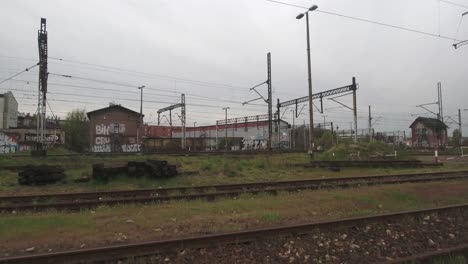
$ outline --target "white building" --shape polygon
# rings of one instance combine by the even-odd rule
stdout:
[[[8,93],[0,94],[0,129],[16,128],[17,126],[18,103],[17,102],[14,96],[11,92],[6,92]]]
[[[188,126],[186,128],[186,137],[189,142],[187,146],[190,146],[191,139],[204,139],[204,144],[206,149],[214,149],[216,145],[218,145],[225,140],[227,128],[227,137],[231,142],[232,149],[240,149],[244,150],[255,149],[266,149],[268,142],[268,121],[263,120],[261,121],[254,121],[231,123],[226,126],[224,124],[219,125],[192,127]],[[278,124],[275,120],[273,123],[272,140],[272,148],[278,148],[278,141],[281,148],[288,148],[289,144],[289,132],[288,134],[289,124],[281,119],[280,124],[280,128],[278,131]],[[182,132],[179,127],[175,129],[174,128],[172,136],[174,138],[182,138]],[[238,142],[242,144],[233,143]]]

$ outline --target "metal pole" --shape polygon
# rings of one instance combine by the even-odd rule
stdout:
[[[369,125],[369,142],[372,142],[372,125],[371,120],[372,122],[371,111],[371,107],[369,104],[369,121],[368,119]]]
[[[355,132],[354,139],[354,143],[357,143],[357,107],[357,98],[356,93],[357,87],[355,77],[352,78],[353,92],[353,103],[354,121],[354,126]]]
[[[181,94],[181,101],[182,107],[181,105],[182,127],[182,135],[183,133],[182,142],[182,150],[186,150],[186,111],[185,98],[185,94]]]
[[[280,149],[280,140],[281,142],[280,133],[280,127],[281,123],[280,118],[280,101],[278,97],[277,102],[277,137],[278,141],[277,144],[277,148]]]
[[[291,149],[295,149],[295,114],[296,116],[295,110],[292,110],[293,116],[293,123],[291,131],[291,142],[290,147],[291,145]]]
[[[173,130],[172,125],[172,112],[171,111],[173,110],[169,110],[170,115],[169,119],[170,123],[170,137],[172,140],[172,128]]]
[[[303,139],[304,143],[303,141],[304,147],[304,152],[307,148],[306,145],[307,147],[306,133],[306,129],[305,120],[303,120]]]
[[[215,149],[218,150],[218,121],[216,121],[216,139],[215,140],[216,144]]]
[[[195,151],[195,138],[196,134],[194,133],[196,133],[195,128],[197,122],[194,122],[193,129],[193,136],[192,141],[193,151]]]
[[[313,150],[314,146],[313,139],[313,117],[312,88],[312,82],[311,67],[310,46],[309,25],[309,16],[307,11],[306,13],[307,35],[307,44],[308,66],[308,77],[309,99],[309,120],[310,124],[309,125],[309,148],[308,152],[313,158]]]
[[[460,151],[462,157],[463,155],[463,148],[462,144],[463,146],[462,129],[462,124],[461,113],[461,109],[458,109],[458,115],[459,123],[458,121],[459,129],[459,139]]]
[[[271,53],[267,53],[267,74],[268,94],[268,117],[269,121],[268,126],[269,127],[268,132],[268,150],[272,151],[272,143],[271,145],[272,137],[272,129],[273,125],[272,116],[272,91],[271,72]]]
[[[138,120],[137,140],[137,143],[139,147],[139,152],[142,152],[142,148],[141,139],[142,136],[141,129],[143,122],[142,112],[143,106],[143,88],[145,88],[145,86],[141,86],[137,88],[140,89],[141,93],[140,94],[140,114]]]
[[[228,136],[228,133],[227,128],[228,130],[227,121],[227,111],[229,108],[230,107],[226,107],[222,109],[225,110],[225,149],[227,152],[228,148],[228,144],[227,140]]]

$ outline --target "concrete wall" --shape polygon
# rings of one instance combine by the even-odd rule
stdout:
[[[13,128],[15,129],[4,129],[0,131],[0,154],[9,153],[15,153],[13,152],[32,150],[36,143],[37,142],[36,129]],[[65,144],[65,132],[61,130],[55,129],[47,129],[45,132],[46,137],[45,138],[46,147],[51,148],[55,146],[60,146]]]
[[[137,126],[138,114],[135,114],[120,108],[111,108],[108,110],[98,111],[90,115],[90,152],[140,152],[140,145],[137,141]]]

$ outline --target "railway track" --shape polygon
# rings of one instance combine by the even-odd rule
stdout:
[[[0,263],[68,263],[124,260],[129,258],[155,256],[166,263],[190,263],[190,254],[194,254],[192,258],[203,264],[209,256],[216,257],[216,252],[222,252],[224,258],[233,257],[236,261],[241,259],[243,253],[252,253],[246,257],[255,258],[260,258],[254,254],[255,250],[262,252],[268,250],[278,253],[276,246],[282,251],[286,245],[289,249],[286,253],[299,252],[304,256],[304,252],[296,249],[301,244],[309,246],[310,254],[318,258],[322,258],[330,252],[342,252],[341,258],[351,257],[346,259],[347,263],[361,263],[362,258],[368,258],[365,263],[404,263],[414,260],[426,260],[433,257],[446,255],[452,253],[467,252],[468,235],[466,232],[468,223],[465,217],[468,204],[452,206],[363,217],[359,217],[339,220],[268,228],[237,232],[198,236],[176,239],[146,242],[122,245],[20,256],[0,258]],[[430,245],[425,247],[418,246],[404,251],[394,251],[390,245],[396,245],[408,243],[417,243],[435,237],[432,232],[437,233],[437,228],[444,233],[451,232],[457,234],[457,238],[446,242],[442,237],[437,249]],[[363,247],[382,243],[385,239],[387,244],[383,243],[381,250],[377,253]],[[321,244],[326,237],[333,242],[333,251]],[[407,236],[400,239],[388,235],[392,232],[402,235],[406,232]],[[398,257],[389,259],[386,255],[396,256]],[[413,229],[425,229],[418,233]],[[236,247],[234,251],[229,250],[229,247]],[[282,262],[290,263],[287,258]],[[352,243],[361,243],[360,247]],[[349,252],[349,245],[353,248]],[[407,249],[405,245],[400,249]],[[371,237],[375,242],[369,241]],[[209,250],[211,254],[205,254]],[[367,235],[361,236],[362,232]],[[341,248],[345,250],[335,250]]]
[[[95,192],[69,193],[37,195],[11,196],[4,196],[0,197],[0,212],[37,211],[53,209],[62,210],[77,210],[105,205],[109,206],[121,204],[144,203],[158,203],[179,200],[194,200],[198,199],[211,200],[219,198],[228,198],[237,197],[243,194],[250,194],[267,193],[274,194],[285,191],[315,190],[322,189],[344,188],[386,184],[416,183],[423,182],[468,179],[468,171],[453,171],[451,172],[422,173],[376,176],[343,177],[339,178],[270,182],[262,182],[241,184],[219,185],[191,187],[184,187],[149,189]]]

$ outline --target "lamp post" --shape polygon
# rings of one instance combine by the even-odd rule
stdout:
[[[309,98],[309,147],[308,152],[313,158],[313,113],[312,92],[312,83],[311,68],[310,47],[309,25],[309,11],[313,11],[317,9],[319,7],[316,5],[312,5],[305,13],[301,13],[295,17],[299,20],[302,19],[305,14],[306,18],[307,34],[307,45],[308,67],[308,78]]]
[[[138,123],[137,138],[137,143],[139,148],[139,152],[142,152],[142,145],[140,141],[140,137],[142,137],[141,128],[143,121],[142,113],[143,99],[143,88],[145,88],[144,84],[143,86],[138,87],[138,88],[141,92],[140,105],[140,115],[138,119]]]

